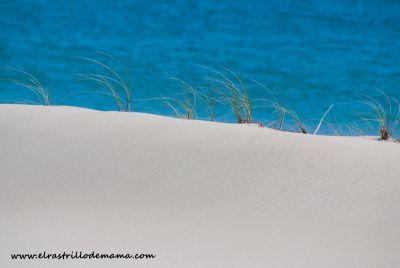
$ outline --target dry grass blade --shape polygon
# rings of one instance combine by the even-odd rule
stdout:
[[[323,115],[319,122],[319,124],[318,124],[316,129],[313,134],[313,135],[317,135],[316,134],[320,128],[322,124],[323,123],[325,118],[330,111],[333,107],[334,106],[333,103]]]

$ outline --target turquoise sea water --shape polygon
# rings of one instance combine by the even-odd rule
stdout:
[[[378,96],[377,88],[383,90],[400,99],[400,2],[385,0],[345,0],[309,1],[305,0],[237,1],[182,1],[131,1],[127,0],[103,1],[73,0],[69,1],[31,0],[0,1],[0,78],[16,75],[5,67],[14,67],[34,74],[51,90],[55,103],[105,110],[115,109],[115,105],[111,98],[91,93],[95,86],[91,83],[78,81],[75,75],[93,72],[93,66],[76,57],[80,56],[105,60],[128,77],[133,89],[134,100],[142,100],[133,104],[133,110],[171,115],[171,110],[156,101],[143,101],[151,98],[175,94],[178,86],[169,76],[178,77],[195,86],[202,86],[208,74],[203,66],[214,68],[227,67],[245,79],[254,79],[276,92],[286,105],[297,112],[309,126],[314,126],[321,115],[331,104],[335,105],[329,116],[331,120],[340,124],[347,124],[355,119],[353,112],[364,107],[357,102],[363,94]],[[29,92],[4,80],[0,80],[0,101],[13,102],[32,97]],[[250,82],[248,86],[252,98],[265,98],[265,91]],[[270,111],[260,108],[255,111],[257,121],[269,121],[273,116]],[[223,121],[233,120],[227,108],[221,107],[217,109],[217,118]],[[96,51],[108,53],[121,60],[119,65],[100,55]]]

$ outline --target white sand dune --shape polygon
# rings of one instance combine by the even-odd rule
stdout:
[[[103,112],[67,107],[49,107],[0,104],[0,267],[279,267],[398,267],[400,262],[400,145],[358,138],[316,136],[282,132],[251,126],[183,120],[138,113]],[[155,254],[157,258],[149,260],[11,260],[10,253],[34,253],[44,251],[51,252],[88,251],[130,253],[142,252]]]

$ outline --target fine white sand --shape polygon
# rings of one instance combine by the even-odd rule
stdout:
[[[137,113],[102,112],[70,107],[49,107],[0,104],[0,267],[227,267],[398,267],[400,260],[400,144],[350,137],[330,137],[286,133],[252,126],[183,120]],[[44,251],[56,253],[66,251],[137,253],[153,253],[157,258],[150,260],[11,260],[10,253],[38,253]]]

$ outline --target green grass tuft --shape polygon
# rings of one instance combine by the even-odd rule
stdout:
[[[361,120],[375,123],[379,128],[379,140],[389,140],[392,136],[394,131],[398,126],[400,119],[400,105],[397,99],[391,97],[386,93],[382,91],[378,91],[382,94],[384,100],[383,102],[369,96],[366,96],[365,100],[360,101],[369,108],[370,111],[366,113],[358,113]]]
[[[33,93],[37,97],[38,101],[39,104],[43,105],[48,106],[52,105],[51,95],[49,90],[40,82],[38,78],[37,78],[33,75],[27,72],[14,68],[8,68],[23,77],[19,78],[21,79],[9,78],[3,79],[11,82],[22,87],[27,89]]]
[[[101,72],[82,74],[77,75],[80,80],[85,80],[94,82],[98,84],[105,94],[111,96],[114,100],[117,106],[119,111],[131,112],[132,108],[132,94],[131,89],[129,85],[122,77],[118,72],[113,69],[108,65],[100,61],[89,58],[83,57],[77,57],[80,59],[91,63],[100,68]]]

